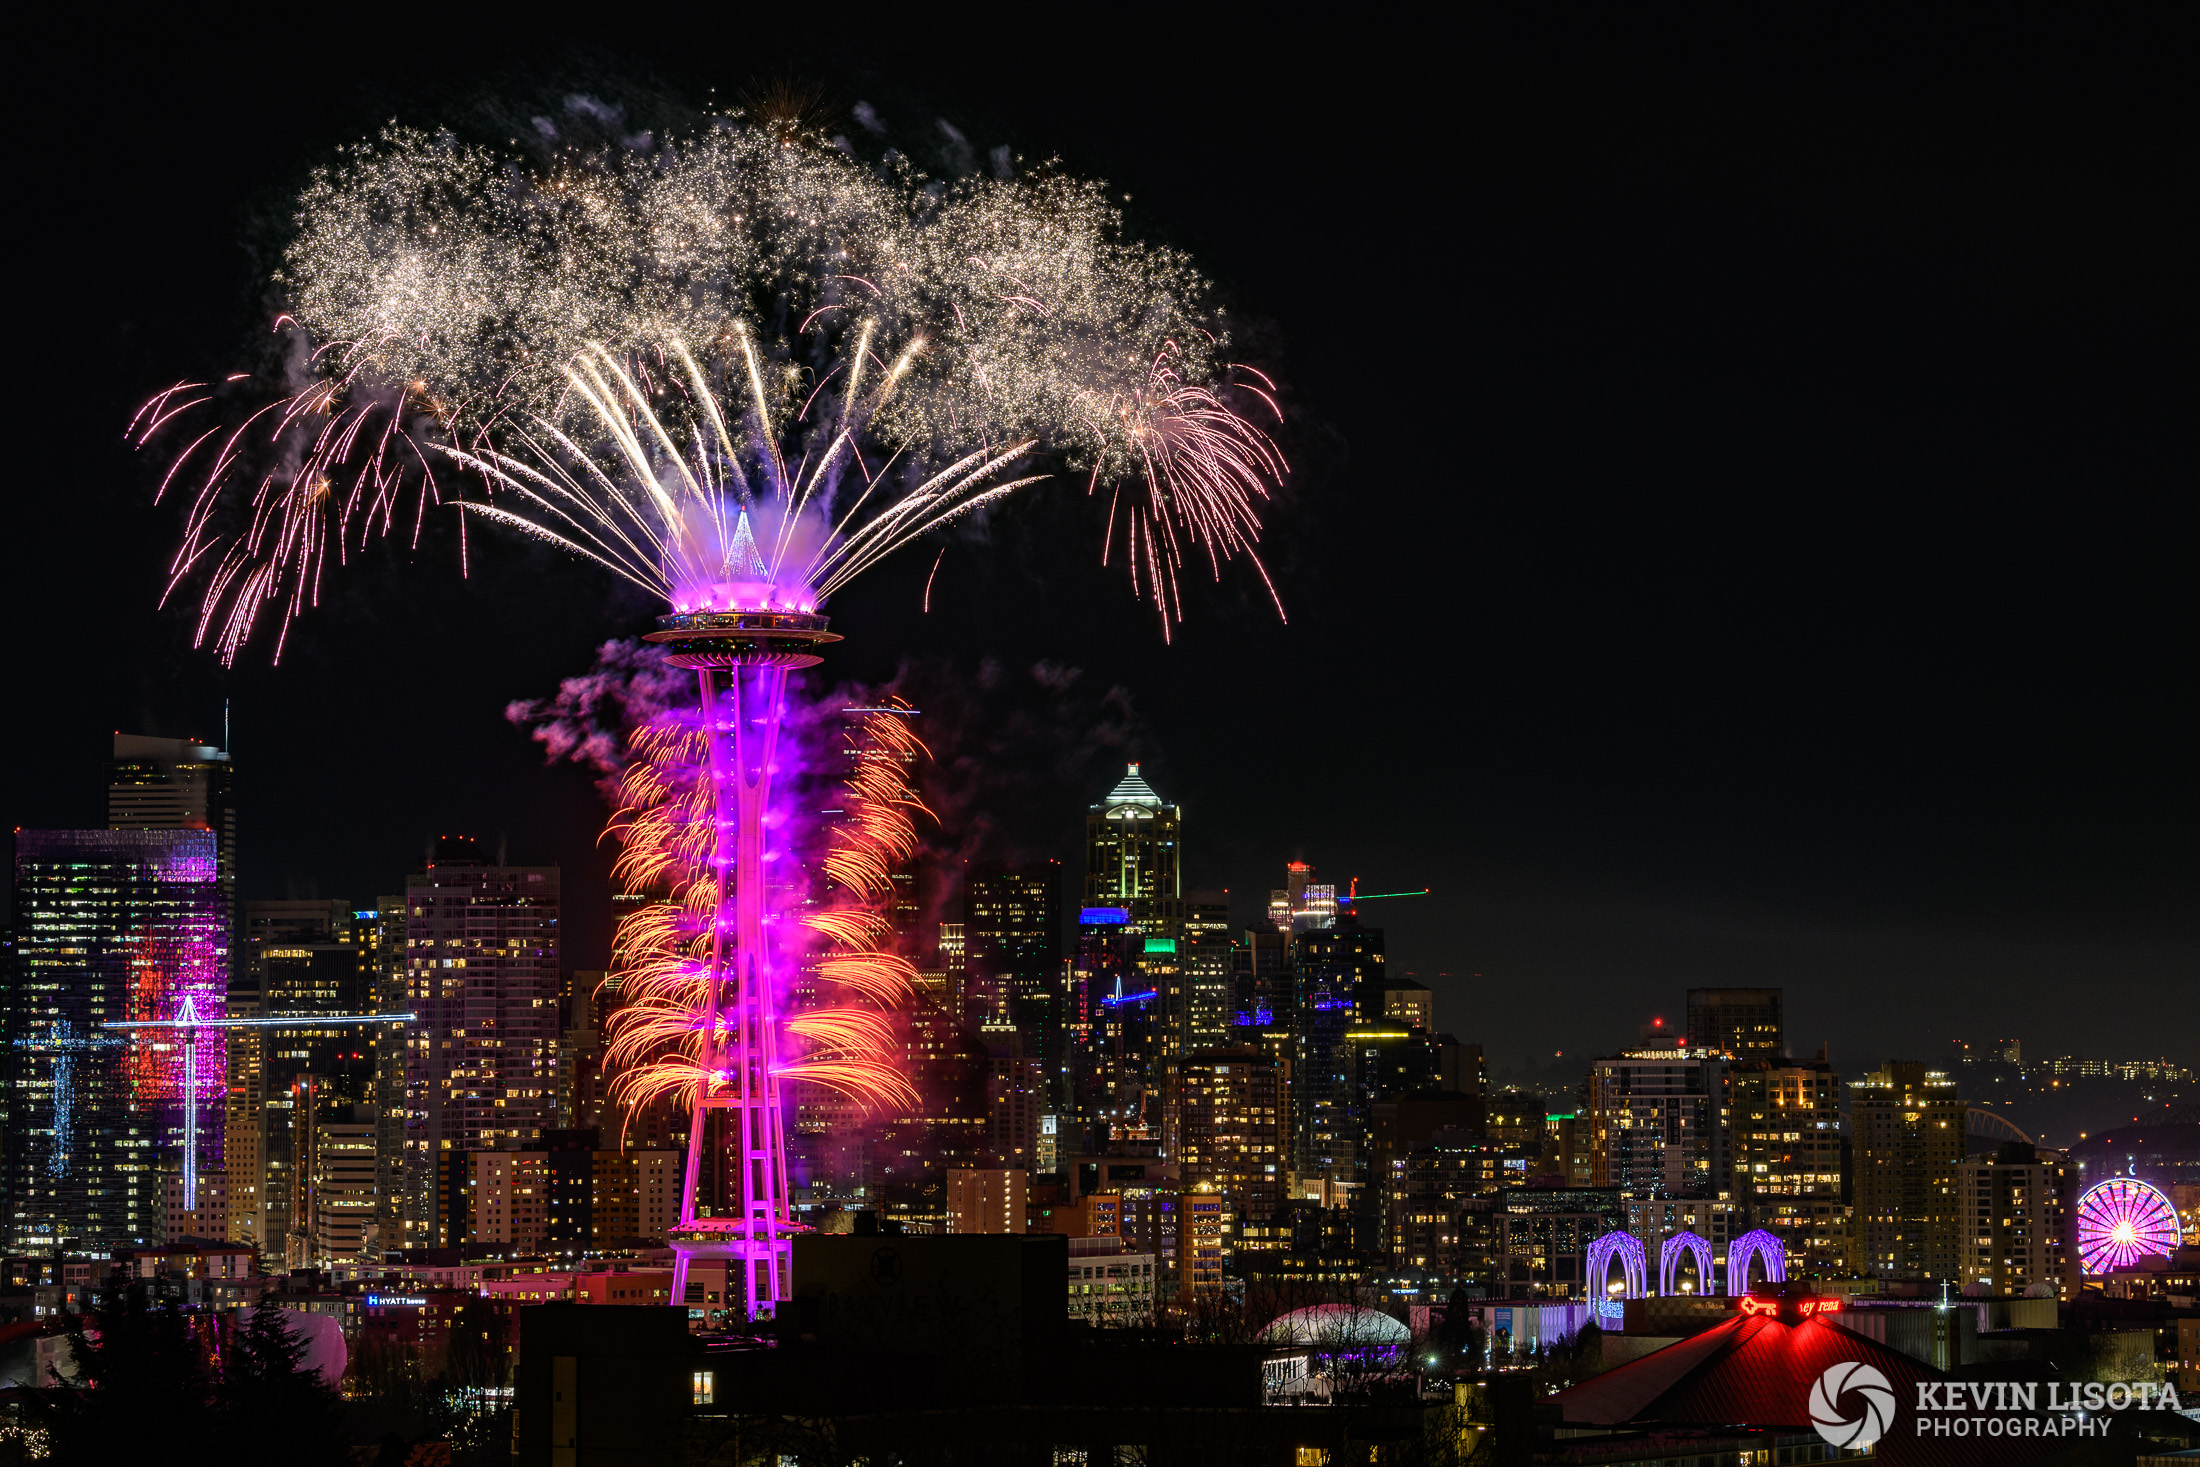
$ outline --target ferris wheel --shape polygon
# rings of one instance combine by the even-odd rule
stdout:
[[[2180,1223],[2173,1204],[2160,1190],[2134,1177],[2114,1176],[2082,1193],[2076,1205],[2076,1240],[2084,1273],[2094,1275],[2129,1266],[2146,1255],[2168,1256],[2180,1243]]]

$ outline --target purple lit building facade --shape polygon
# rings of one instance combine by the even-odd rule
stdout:
[[[219,1175],[223,1150],[227,1055],[221,1042],[186,1045],[173,1028],[113,1030],[109,1024],[226,1018],[229,902],[218,860],[221,836],[205,829],[16,832],[13,867],[17,965],[7,1004],[8,1081],[13,1101],[5,1151],[7,1242],[14,1250],[66,1247],[93,1254],[167,1242],[170,1191],[185,1169],[185,1137],[194,1135],[198,1175]]]

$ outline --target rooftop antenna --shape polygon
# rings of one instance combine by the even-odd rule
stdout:
[[[224,735],[222,748],[225,754],[230,751],[230,699],[225,697],[223,728]]]

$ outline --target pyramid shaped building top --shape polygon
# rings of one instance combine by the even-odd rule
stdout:
[[[1103,803],[1104,807],[1132,804],[1160,807],[1165,803],[1162,799],[1141,776],[1139,763],[1129,763],[1127,773]]]
[[[728,572],[733,580],[741,582],[761,582],[769,580],[769,572],[762,560],[753,534],[747,511],[740,512],[732,542],[727,555]]]

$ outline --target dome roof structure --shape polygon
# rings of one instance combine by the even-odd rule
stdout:
[[[1342,1304],[1322,1304],[1292,1311],[1277,1318],[1262,1333],[1268,1342],[1335,1350],[1403,1347],[1410,1342],[1410,1331],[1401,1322],[1375,1309]]]

